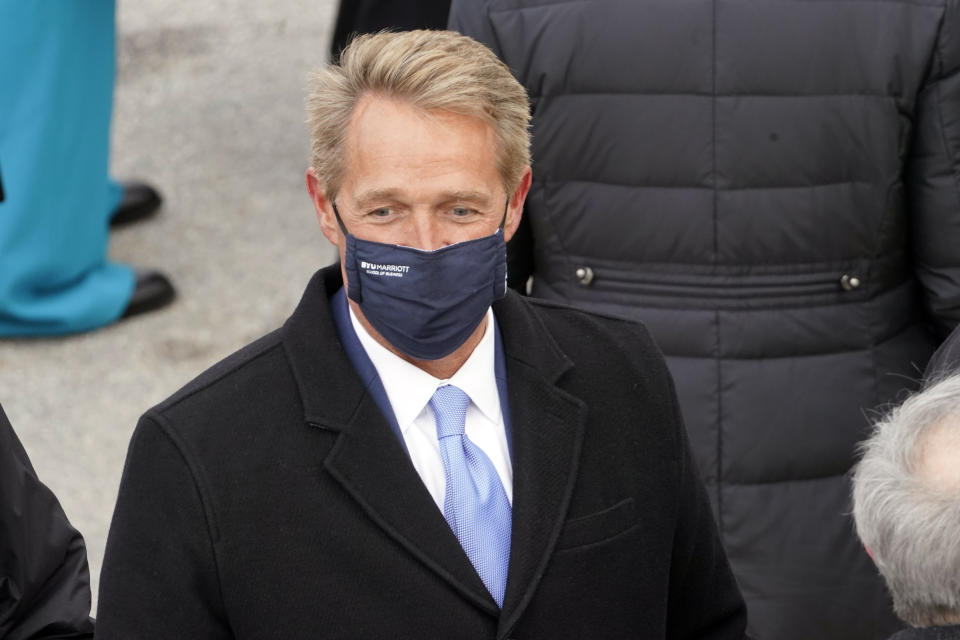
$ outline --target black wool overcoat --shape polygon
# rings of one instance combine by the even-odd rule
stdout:
[[[512,293],[493,306],[504,341],[511,422],[514,495],[510,567],[503,612],[496,607],[385,419],[347,359],[331,319],[328,298],[341,286],[339,266],[317,274],[287,324],[210,369],[143,417],[132,440],[109,537],[100,585],[97,638],[310,639],[324,638],[575,639],[741,639],[745,625],[744,607],[716,534],[708,500],[692,463],[669,375],[657,349],[640,325],[549,304],[531,303]]]

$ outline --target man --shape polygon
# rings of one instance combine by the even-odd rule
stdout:
[[[853,487],[855,521],[858,533],[890,589],[897,615],[912,627],[891,637],[896,640],[943,640],[960,639],[960,462],[960,332],[958,328],[938,351],[928,368],[925,389],[909,399],[878,423],[872,436],[863,445],[864,455],[856,470]]]
[[[341,265],[319,271],[286,325],[228,358],[143,417],[133,438],[110,532],[101,583],[97,637],[110,638],[663,638],[742,638],[745,624],[743,604],[719,544],[704,492],[691,460],[668,373],[649,337],[640,326],[559,306],[530,302],[505,292],[505,242],[515,231],[530,182],[527,96],[489,49],[451,32],[415,31],[359,37],[344,51],[339,64],[317,72],[308,104],[314,154],[306,183],[324,234],[339,249]]]
[[[86,551],[82,536],[72,527],[55,496],[38,478],[23,447],[12,428],[4,412],[0,406],[0,638],[7,640],[43,640],[92,638],[94,626],[89,616],[91,602]]]
[[[757,1],[727,0],[454,0],[450,26],[490,46],[514,72],[531,96],[534,177],[521,224],[508,251],[510,282],[535,296],[642,322],[662,350],[674,379],[691,446],[714,509],[723,545],[748,607],[749,634],[761,640],[879,640],[900,628],[885,588],[849,524],[850,471],[871,424],[864,416],[895,401],[960,318],[960,0]]]

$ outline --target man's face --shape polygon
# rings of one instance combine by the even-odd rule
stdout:
[[[530,180],[529,168],[516,192],[507,195],[496,166],[495,137],[491,126],[479,120],[446,112],[425,113],[403,102],[375,96],[364,96],[357,105],[346,136],[346,172],[336,199],[336,204],[348,232],[361,239],[431,250],[494,233],[500,224],[509,195],[504,235],[507,241],[516,229]],[[344,256],[345,241],[334,216],[331,203],[323,196],[323,185],[310,170],[307,181],[325,236],[340,249],[341,262]]]

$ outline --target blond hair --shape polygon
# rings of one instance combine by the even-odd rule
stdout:
[[[495,134],[497,168],[508,194],[513,192],[530,162],[529,120],[530,112],[526,92],[503,63],[487,47],[468,37],[452,31],[415,30],[406,32],[368,34],[357,37],[342,51],[338,64],[332,64],[311,73],[307,102],[307,120],[312,140],[312,166],[323,183],[326,197],[335,199],[345,172],[344,150],[347,128],[356,105],[362,96],[372,94],[404,101],[426,112],[438,110],[476,118],[491,125]]]

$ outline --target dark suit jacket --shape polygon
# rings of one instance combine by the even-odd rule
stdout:
[[[742,638],[745,624],[743,604],[717,538],[707,500],[691,462],[670,378],[655,346],[640,325],[510,295],[494,305],[506,356],[512,435],[514,494],[511,562],[503,612],[496,607],[376,404],[346,358],[330,317],[329,298],[341,285],[337,266],[315,275],[296,311],[285,325],[212,368],[142,418],[131,443],[105,555],[98,611],[98,638],[449,638],[610,639],[625,638]]]

